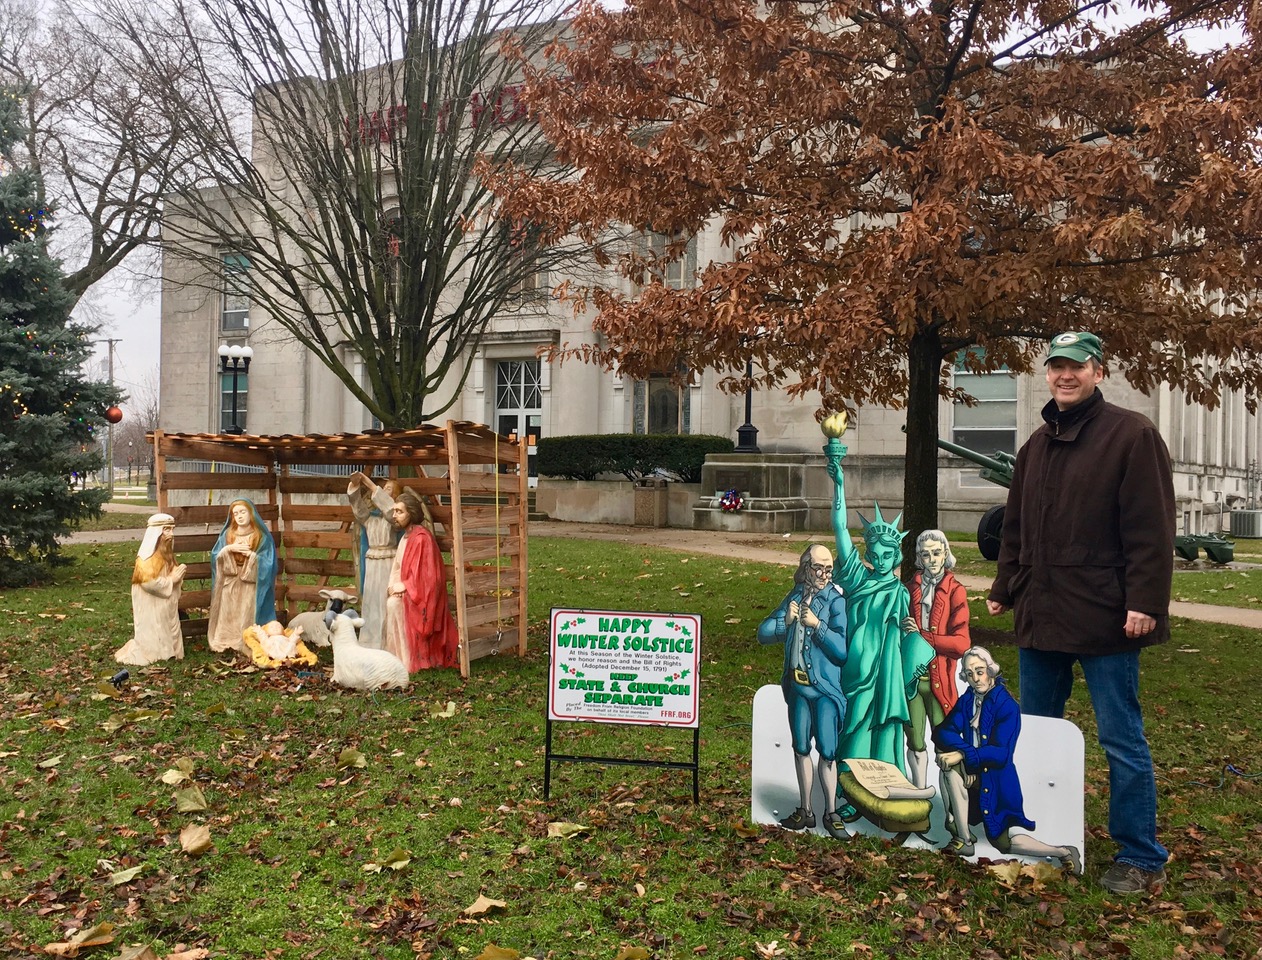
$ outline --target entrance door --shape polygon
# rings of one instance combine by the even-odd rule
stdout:
[[[497,363],[495,429],[497,433],[523,440],[527,443],[529,487],[537,486],[537,473],[535,457],[536,447],[540,435],[542,418],[542,393],[540,387],[541,362],[537,359],[501,361]]]

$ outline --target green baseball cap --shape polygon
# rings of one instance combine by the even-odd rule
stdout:
[[[1054,358],[1063,357],[1082,363],[1094,359],[1098,364],[1103,364],[1103,353],[1100,341],[1094,334],[1086,332],[1064,332],[1051,339],[1045,364]]]

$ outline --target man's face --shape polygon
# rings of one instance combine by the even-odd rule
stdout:
[[[810,555],[808,581],[815,591],[823,589],[829,584],[833,570],[833,558],[830,551],[826,548],[817,546],[811,550]]]
[[[175,529],[173,525],[168,525],[161,528],[160,541],[165,542],[172,542],[175,534]]]
[[[929,539],[924,542],[919,551],[918,555],[923,571],[933,579],[938,578],[943,572],[946,562],[946,545],[940,541]]]
[[[1097,384],[1103,379],[1103,369],[1097,365],[1086,362],[1079,362],[1063,357],[1056,357],[1049,361],[1046,367],[1046,378],[1053,399],[1060,410],[1065,410],[1087,399],[1092,395]]]
[[[989,675],[986,663],[980,658],[975,656],[965,658],[964,666],[967,682],[977,695],[983,695],[989,692],[995,685],[995,679]]]
[[[406,506],[400,501],[396,501],[393,505],[391,511],[391,519],[394,525],[401,530],[406,528],[409,524],[409,515]]]

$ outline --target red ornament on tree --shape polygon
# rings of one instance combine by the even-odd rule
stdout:
[[[117,424],[122,420],[123,416],[122,410],[118,406],[114,405],[106,409],[104,415],[106,420],[112,424]]]

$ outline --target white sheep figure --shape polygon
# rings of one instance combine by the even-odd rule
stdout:
[[[382,689],[401,689],[409,686],[409,674],[404,664],[393,654],[387,651],[364,647],[359,644],[355,631],[363,625],[363,620],[339,614],[334,619],[330,634],[334,660],[333,683],[352,689],[370,691]]]
[[[357,616],[356,612],[347,606],[357,602],[355,596],[339,589],[321,589],[318,594],[327,601],[325,610],[315,610],[298,613],[290,619],[287,625],[290,629],[298,627],[304,640],[308,645],[318,647],[328,647],[330,643],[330,626],[335,616],[344,613],[349,616]]]

